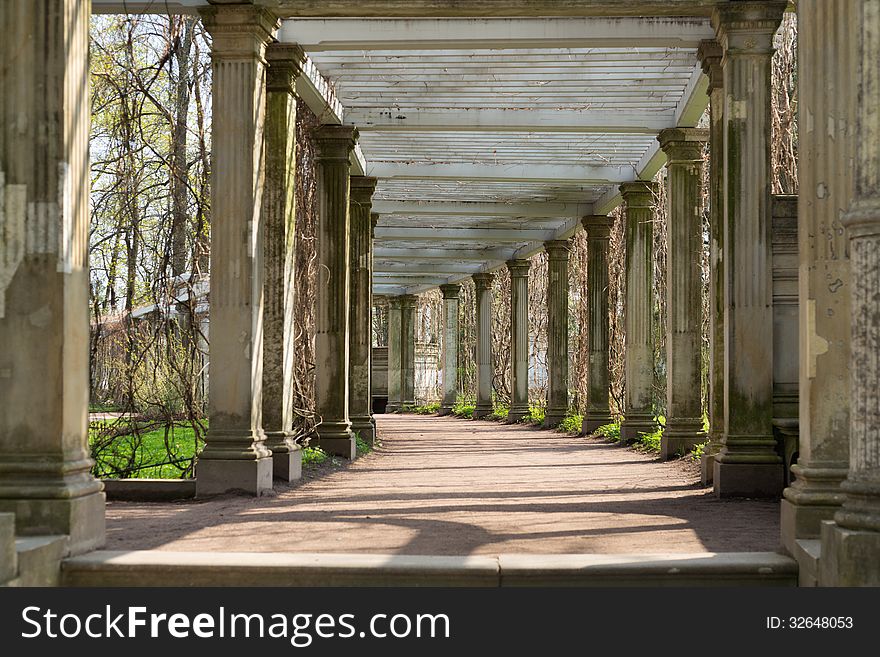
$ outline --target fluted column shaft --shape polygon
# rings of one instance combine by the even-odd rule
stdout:
[[[248,5],[212,6],[201,11],[204,25],[212,36],[212,82],[213,86],[212,145],[211,320],[209,398],[209,430],[196,469],[197,495],[202,496],[240,489],[256,495],[271,488],[273,467],[262,426],[263,300],[264,292],[262,198],[265,175],[264,124],[266,97],[266,46],[277,28],[278,20],[265,9]]]
[[[401,301],[401,405],[410,407],[415,405],[415,357],[416,335],[416,318],[418,299],[415,295],[402,295]]]
[[[841,486],[846,495],[843,505],[835,514],[834,522],[824,521],[821,531],[822,549],[819,577],[820,585],[847,586],[880,586],[880,389],[877,384],[880,377],[880,316],[877,303],[880,298],[880,110],[880,0],[864,0],[860,4],[859,88],[856,129],[855,188],[854,200],[842,220],[849,233],[852,274],[850,386],[851,392],[849,457],[848,476]]]
[[[726,369],[724,444],[715,461],[714,484],[716,496],[776,496],[782,492],[783,476],[781,460],[777,453],[772,422],[773,398],[773,317],[772,313],[770,169],[770,107],[772,39],[788,3],[783,1],[720,3],[712,16],[718,38],[724,50],[722,64],[726,94],[724,147],[726,244],[724,252]]]
[[[346,125],[325,125],[315,131],[318,201],[317,246],[318,293],[316,303],[316,357],[315,380],[316,408],[320,423],[317,428],[317,444],[327,452],[352,459],[356,456],[355,439],[351,431],[348,407],[350,282],[350,214],[349,157],[357,139],[357,129]]]
[[[588,376],[587,402],[581,432],[585,435],[591,434],[600,427],[612,421],[609,403],[610,387],[609,364],[609,257],[610,235],[613,220],[606,216],[589,216],[583,218],[582,222],[587,234],[588,314]]]
[[[388,343],[387,362],[388,380],[387,384],[388,400],[386,407],[386,413],[394,413],[400,411],[402,398],[401,373],[402,352],[401,333],[401,296],[389,297],[388,314]]]
[[[15,514],[15,533],[68,535],[67,549],[76,554],[100,547],[104,541],[104,496],[101,483],[89,474],[93,464],[88,446],[88,402],[89,286],[88,271],[89,191],[89,95],[88,38],[90,4],[89,0],[15,0],[0,3],[0,60],[2,64],[0,103],[0,512]]]
[[[267,446],[272,452],[274,477],[288,482],[301,477],[301,449],[294,439],[293,426],[294,325],[295,253],[294,243],[295,227],[296,100],[295,85],[305,55],[297,45],[273,43],[265,50],[268,64],[265,140],[265,183],[263,199],[264,257],[263,379],[262,384],[263,426]]]
[[[725,348],[724,339],[724,279],[722,269],[722,257],[725,243],[723,158],[724,148],[724,94],[721,46],[715,39],[701,41],[698,51],[698,57],[709,82],[708,87],[710,117],[709,140],[709,293],[708,297],[709,323],[708,415],[709,421],[709,443],[704,449],[701,461],[701,477],[703,485],[710,485],[713,479],[715,454],[721,449],[724,430]]]
[[[349,417],[352,430],[371,446],[374,441],[374,427],[372,418],[370,377],[372,338],[372,276],[371,271],[372,233],[371,216],[372,198],[377,180],[371,177],[350,176],[350,282],[351,292],[349,350]]]
[[[567,241],[558,240],[545,243],[545,249],[548,254],[548,348],[547,352],[548,372],[548,397],[544,423],[544,427],[554,427],[564,419],[568,410],[568,325],[569,321],[568,302],[569,283],[568,264],[570,246]]]
[[[667,268],[666,292],[667,312],[666,335],[667,357],[667,422],[661,441],[661,458],[666,459],[686,453],[694,446],[703,442],[701,381],[702,367],[702,279],[701,262],[703,237],[702,232],[701,184],[702,180],[703,149],[709,131],[695,128],[670,128],[662,131],[658,137],[661,147],[667,156],[668,187]]]
[[[439,286],[443,297],[443,350],[442,373],[443,395],[441,406],[439,411],[440,415],[448,415],[452,412],[457,400],[458,351],[459,343],[459,306],[460,284],[448,284]]]
[[[529,272],[531,264],[529,260],[513,260],[506,263],[510,274],[510,323],[511,401],[508,416],[508,422],[518,422],[529,414],[528,381],[528,368],[529,348],[528,295]]]
[[[624,419],[621,426],[621,438],[625,443],[637,440],[640,434],[655,431],[653,404],[653,345],[652,341],[653,285],[652,255],[653,251],[653,205],[656,192],[656,183],[638,181],[621,185],[620,189],[625,205],[626,237],[625,272],[626,291],[625,306],[625,400]]]
[[[477,355],[477,394],[476,405],[473,417],[480,418],[488,416],[493,413],[492,387],[494,370],[492,351],[491,316],[493,274],[487,273],[473,274],[476,291],[477,322],[476,329]]]
[[[851,204],[854,188],[852,161],[855,156],[855,135],[858,58],[859,1],[845,0],[830,3],[819,0],[800,0],[798,7],[798,63],[799,159],[806,164],[799,168],[800,193],[798,200],[800,365],[799,370],[799,458],[792,470],[797,480],[785,491],[782,506],[783,545],[794,552],[796,539],[819,537],[821,520],[830,520],[845,497],[839,486],[847,474],[850,425],[850,369],[851,297],[849,236],[841,223],[840,212]]]

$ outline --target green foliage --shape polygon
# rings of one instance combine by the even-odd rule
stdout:
[[[692,460],[696,461],[700,461],[710,441],[705,441],[705,442],[695,445],[689,455]]]
[[[619,422],[599,426],[594,433],[614,442],[619,442],[621,435],[621,426]]]
[[[542,424],[545,418],[545,410],[543,405],[539,404],[530,404],[529,409],[529,413],[523,417],[522,423],[527,424],[538,425]]]
[[[302,463],[304,467],[313,467],[325,463],[331,458],[326,452],[319,447],[305,447],[302,451]]]
[[[506,421],[508,417],[509,413],[509,407],[505,405],[496,405],[493,410],[492,414],[485,419],[496,421]]]
[[[363,455],[368,453],[372,451],[373,447],[363,439],[357,431],[355,434],[356,442],[356,449],[358,455]]]
[[[92,472],[98,478],[185,478],[191,476],[194,456],[200,447],[201,440],[207,427],[207,421],[199,421],[194,425],[182,421],[159,427],[157,423],[124,417],[112,420],[91,422],[89,428],[89,439],[92,456],[96,462]]]
[[[640,434],[635,443],[636,447],[642,451],[655,453],[660,451],[661,444],[661,440],[664,429],[658,426],[658,427],[654,432]]]
[[[453,407],[452,414],[457,417],[469,419],[472,418],[475,410],[475,404],[458,400]]]
[[[426,404],[409,406],[405,409],[406,411],[421,415],[432,415],[438,413],[440,408],[440,402],[432,402]]]
[[[579,434],[581,430],[583,421],[583,415],[569,412],[557,428],[558,431],[566,433],[575,433]]]

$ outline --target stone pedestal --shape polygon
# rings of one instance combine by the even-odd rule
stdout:
[[[386,413],[395,413],[400,411],[401,407],[402,392],[401,381],[401,360],[402,356],[401,331],[401,296],[389,297],[388,306],[388,400],[386,407]]]
[[[656,192],[656,183],[638,181],[621,185],[620,189],[625,205],[626,237],[625,272],[626,285],[625,314],[625,400],[624,419],[621,425],[621,440],[625,443],[634,442],[642,433],[651,433],[656,429],[653,406],[653,389],[652,299],[653,205]]]
[[[831,3],[821,0],[800,0],[798,5],[799,133],[799,156],[806,165],[799,169],[800,191],[798,201],[800,369],[799,374],[799,458],[792,470],[795,480],[785,491],[781,515],[783,544],[794,555],[796,539],[818,539],[822,521],[831,519],[845,498],[840,486],[848,470],[851,401],[850,366],[851,301],[849,236],[840,220],[840,211],[851,204],[854,186],[852,162],[855,156],[855,134],[858,57],[859,1],[843,0]]]
[[[724,188],[723,181],[724,125],[724,105],[725,101],[721,63],[723,49],[715,39],[701,41],[697,54],[709,83],[707,88],[710,112],[709,147],[709,223],[710,241],[709,286],[709,353],[708,394],[709,443],[704,449],[701,459],[701,481],[704,486],[711,485],[714,477],[714,458],[721,448],[724,426],[724,398],[725,376],[724,361],[724,281],[722,269],[723,246],[725,242],[724,231]]]
[[[556,427],[566,416],[569,404],[568,393],[568,294],[569,288],[568,265],[570,246],[567,241],[552,241],[545,244],[545,249],[548,255],[548,286],[547,293],[548,315],[548,347],[547,351],[548,373],[548,396],[543,427]]]
[[[413,295],[402,295],[401,300],[401,335],[400,339],[401,349],[401,405],[410,408],[415,405],[415,332],[418,298]]]
[[[477,322],[476,329],[477,353],[477,393],[476,406],[473,415],[474,419],[484,418],[492,414],[494,410],[492,396],[492,382],[494,370],[492,353],[491,320],[491,309],[493,274],[485,273],[479,273],[472,276],[475,283],[476,293]]]
[[[849,233],[851,265],[851,337],[850,380],[851,399],[849,461],[847,479],[840,485],[846,498],[832,521],[824,521],[821,532],[822,548],[819,572],[819,584],[837,586],[880,586],[880,420],[880,388],[876,385],[880,377],[880,314],[877,307],[880,294],[880,111],[880,66],[880,0],[864,0],[860,5],[859,95],[857,105],[855,187],[854,200],[842,220]]]
[[[350,266],[351,289],[349,359],[349,415],[352,431],[368,444],[373,445],[375,440],[372,413],[370,378],[372,339],[372,273],[371,269],[372,235],[371,213],[372,197],[377,181],[371,177],[351,176],[350,181],[350,213],[351,233]]]
[[[609,364],[609,251],[610,232],[613,222],[611,217],[601,215],[584,217],[582,223],[587,235],[588,283],[588,344],[589,348],[588,389],[587,403],[581,430],[582,435],[592,435],[598,428],[612,422],[609,401],[610,387]]]
[[[88,261],[89,202],[89,82],[88,55],[89,1],[75,0],[42,0],[35,2],[4,3],[0,11],[0,60],[3,64],[0,112],[0,345],[0,513],[15,513],[15,533],[19,536],[42,534],[67,534],[71,554],[99,548],[105,540],[104,499],[101,482],[92,477],[88,440],[89,298]]]
[[[358,135],[355,127],[344,125],[325,125],[315,131],[318,202],[317,247],[318,291],[316,305],[316,364],[315,375],[316,409],[320,422],[317,428],[317,445],[329,453],[352,459],[356,456],[355,439],[351,431],[348,410],[350,276],[349,260],[350,244],[349,186],[350,154],[355,145]]]
[[[262,427],[263,307],[263,226],[261,208],[265,175],[264,140],[266,46],[279,25],[272,13],[254,6],[212,7],[201,10],[204,25],[212,36],[212,76],[213,82],[212,145],[211,318],[209,405],[210,426],[196,468],[198,497],[236,491],[259,495],[272,487],[273,465]]]
[[[693,128],[672,128],[661,131],[658,139],[667,159],[668,181],[667,273],[666,286],[667,315],[666,330],[667,360],[667,423],[661,439],[661,458],[666,459],[685,454],[696,445],[705,442],[707,436],[703,430],[701,385],[702,363],[702,279],[701,262],[703,242],[701,196],[703,149],[708,136],[708,130]]]
[[[726,95],[724,160],[726,189],[724,212],[726,224],[723,265],[725,292],[725,430],[722,447],[714,466],[714,487],[716,495],[723,497],[778,496],[783,488],[782,458],[777,454],[772,422],[773,390],[773,333],[770,234],[770,76],[773,35],[779,25],[787,3],[781,0],[769,2],[720,3],[712,16],[718,38],[724,50],[723,71]]]
[[[294,317],[295,261],[295,155],[296,107],[295,86],[305,55],[299,46],[275,43],[267,47],[266,56],[268,64],[265,139],[265,165],[266,173],[263,199],[264,255],[263,385],[262,392],[263,426],[267,446],[272,452],[274,478],[288,482],[301,478],[302,454],[293,434]]]
[[[528,381],[529,334],[528,327],[528,288],[530,260],[514,260],[506,263],[511,276],[510,293],[511,309],[510,313],[511,327],[510,355],[511,377],[511,400],[508,416],[508,422],[513,423],[520,421],[529,414]]]
[[[457,401],[458,348],[459,344],[459,324],[458,320],[460,285],[453,284],[439,286],[443,297],[443,357],[442,366],[443,396],[439,415],[450,415]]]

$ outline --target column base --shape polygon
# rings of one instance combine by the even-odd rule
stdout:
[[[667,425],[661,437],[661,460],[668,460],[677,456],[683,456],[697,445],[707,441],[707,434],[702,431],[702,421],[698,418],[689,418],[687,419],[671,419],[667,421]]]
[[[302,475],[302,450],[299,448],[286,452],[273,452],[273,475],[274,479],[283,481],[288,483],[300,479]]]
[[[489,404],[479,404],[479,402],[476,406],[472,416],[473,419],[483,419],[492,415],[494,411],[493,405]]]
[[[639,414],[631,413],[626,416],[621,424],[620,438],[622,443],[629,444],[636,442],[642,434],[653,433],[656,429],[656,424],[651,414]]]
[[[567,413],[567,409],[552,409],[548,408],[545,412],[545,417],[541,427],[546,428],[556,428],[565,418]]]
[[[517,404],[511,406],[508,412],[507,419],[507,424],[513,424],[521,422],[526,417],[530,414],[530,410],[527,404]]]
[[[581,435],[593,435],[600,427],[612,423],[613,419],[609,411],[603,410],[592,411],[588,409],[585,414],[582,424],[581,431]]]
[[[784,486],[784,475],[782,463],[730,463],[722,462],[715,458],[713,476],[715,496],[720,498],[737,497],[763,497],[778,498],[782,493]]]
[[[10,499],[0,499],[0,512],[15,513],[15,532],[19,537],[31,535],[61,534],[69,536],[68,549],[70,555],[81,554],[104,546],[106,537],[105,522],[105,495],[103,491],[72,498],[42,499],[38,498]]]
[[[353,434],[357,434],[362,440],[372,447],[375,441],[374,426],[371,416],[351,417],[351,430]]]
[[[393,402],[389,400],[386,405],[385,410],[385,414],[398,413],[400,410],[401,406],[399,402]]]
[[[821,525],[821,555],[819,561],[819,586],[835,586],[840,587],[864,586],[880,587],[880,532],[853,530],[841,527],[833,521],[824,521]]]
[[[200,459],[196,466],[196,498],[206,497],[228,493],[239,493],[258,496],[272,490],[273,474],[273,456],[254,459]]]
[[[438,409],[437,416],[447,416],[453,414],[453,407],[444,405]]]
[[[715,454],[704,453],[701,457],[700,467],[701,471],[701,483],[703,487],[713,485],[714,477]]]
[[[355,438],[353,436],[349,438],[319,438],[313,441],[313,445],[320,448],[328,454],[344,457],[349,460],[354,460],[357,455]]]
[[[807,505],[799,504],[787,499],[782,499],[780,510],[780,525],[782,542],[783,546],[788,553],[793,555],[797,553],[797,541],[805,539],[818,539],[821,534],[821,526],[823,522],[833,520],[834,514],[841,507],[837,505]]]

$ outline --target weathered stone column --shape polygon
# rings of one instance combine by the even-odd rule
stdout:
[[[388,316],[388,381],[387,385],[388,395],[388,401],[386,407],[386,413],[395,413],[400,411],[402,398],[401,373],[402,354],[401,331],[401,296],[389,297]]]
[[[849,236],[840,219],[841,210],[850,207],[854,188],[853,171],[859,43],[859,1],[846,0],[830,3],[819,0],[798,1],[799,159],[805,164],[799,168],[800,193],[798,203],[799,281],[799,459],[792,472],[796,479],[785,491],[781,507],[781,527],[784,547],[795,554],[795,540],[819,537],[821,520],[830,520],[845,498],[839,486],[848,473],[850,418],[850,371],[851,297]]]
[[[416,332],[415,334],[417,304],[418,300],[415,295],[402,295],[401,300],[401,334],[400,338],[401,350],[401,405],[411,407],[415,405],[415,348]]]
[[[19,0],[0,4],[0,77],[3,89],[0,110],[0,358],[0,513],[15,513],[15,532],[20,536],[35,534],[68,534],[70,552],[80,553],[102,546],[105,535],[103,485],[89,474],[92,464],[88,442],[89,364],[88,360],[89,328],[88,232],[89,228],[89,95],[88,36],[90,4],[87,0]]]
[[[548,318],[548,348],[547,352],[548,372],[548,396],[543,427],[556,427],[565,417],[568,410],[568,294],[569,288],[568,265],[570,246],[567,241],[558,240],[545,243],[545,249],[548,254],[548,288],[547,292]]]
[[[300,446],[295,442],[293,430],[294,321],[295,255],[294,243],[295,227],[295,155],[296,109],[295,85],[304,57],[303,51],[296,45],[274,43],[266,49],[266,58],[268,63],[265,141],[266,174],[263,201],[264,242],[264,277],[263,366],[262,390],[263,424],[267,447],[272,451],[274,476],[284,481],[293,481],[301,476],[302,456]]]
[[[376,179],[371,177],[350,176],[350,229],[351,233],[350,264],[351,290],[349,358],[349,414],[352,430],[371,446],[374,441],[374,427],[372,418],[370,377],[372,338],[372,274],[371,269],[372,235],[371,214],[372,196],[376,186]]]
[[[725,386],[724,349],[724,279],[722,273],[722,258],[724,243],[724,192],[723,169],[724,137],[724,94],[721,46],[715,39],[701,41],[697,54],[708,81],[707,93],[709,97],[710,122],[709,137],[709,221],[710,241],[709,286],[709,350],[708,393],[709,442],[704,451],[701,460],[701,478],[703,485],[710,485],[713,479],[715,454],[721,449],[724,429],[724,390]]]
[[[476,289],[476,304],[477,316],[476,331],[477,353],[477,394],[476,405],[473,417],[477,419],[489,416],[493,413],[492,387],[494,370],[492,353],[491,316],[492,287],[494,275],[490,273],[479,273],[472,276]]]
[[[352,459],[356,456],[355,438],[351,432],[348,409],[350,276],[349,263],[350,237],[349,192],[349,157],[358,137],[356,127],[344,125],[324,125],[315,132],[318,197],[317,248],[318,290],[316,305],[316,366],[315,375],[316,407],[320,422],[317,428],[317,445],[329,453]]]
[[[860,70],[856,134],[855,196],[849,211],[842,217],[850,238],[852,305],[850,378],[851,394],[849,465],[847,479],[840,485],[846,495],[843,505],[835,514],[834,521],[823,521],[821,531],[822,549],[818,584],[838,586],[880,586],[880,389],[877,384],[880,377],[880,315],[877,308],[880,297],[880,111],[880,0],[864,0],[860,4]]]
[[[668,459],[679,454],[684,454],[696,445],[705,441],[702,418],[701,373],[702,359],[702,279],[701,262],[703,238],[702,233],[701,182],[704,145],[708,137],[708,130],[693,128],[672,128],[661,131],[658,140],[667,157],[668,188],[667,267],[666,293],[667,309],[666,337],[667,351],[667,422],[661,441],[661,459]]]
[[[770,100],[772,39],[788,3],[781,1],[721,3],[715,9],[713,20],[719,40],[724,50],[723,70],[726,95],[724,147],[726,242],[723,266],[725,281],[725,352],[726,368],[724,444],[714,463],[714,488],[717,496],[777,496],[783,489],[783,472],[781,459],[777,453],[772,423],[772,339],[773,335],[770,224]]]
[[[609,258],[610,232],[613,221],[611,217],[601,215],[583,217],[582,222],[587,234],[588,320],[588,397],[581,431],[582,435],[590,435],[600,427],[612,421],[609,403],[610,387],[609,364]]]
[[[239,490],[258,495],[272,487],[273,464],[262,427],[263,306],[263,231],[261,211],[265,167],[264,150],[264,121],[266,97],[265,47],[279,25],[277,19],[265,9],[248,5],[212,6],[201,11],[203,22],[212,37],[213,109],[211,271],[211,320],[209,399],[209,430],[196,469],[197,497]]]
[[[624,419],[621,426],[621,440],[626,443],[636,441],[640,434],[653,432],[655,428],[652,390],[653,386],[652,301],[653,204],[656,191],[656,183],[637,181],[621,185],[620,189],[625,205],[626,237],[625,272],[626,293],[625,306],[625,398]]]
[[[511,308],[510,312],[511,330],[510,336],[511,400],[508,416],[508,422],[519,422],[529,414],[528,381],[529,340],[528,301],[528,292],[529,272],[531,264],[529,260],[513,260],[506,263],[510,274],[510,298]]]
[[[439,415],[450,415],[457,401],[458,350],[459,342],[459,297],[461,285],[456,284],[449,284],[439,286],[443,296],[443,360],[442,364],[443,396]]]

